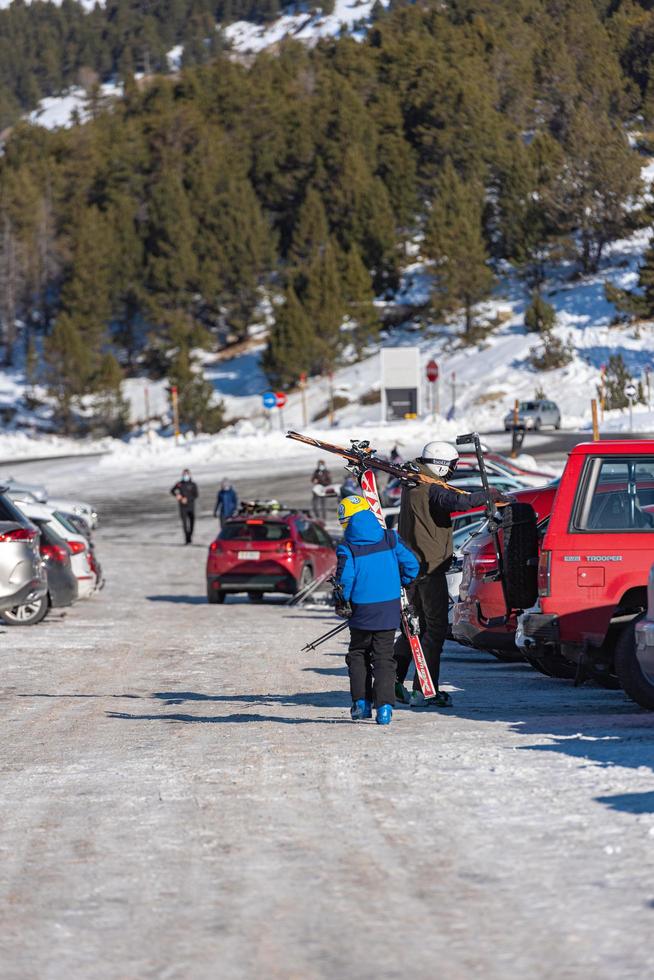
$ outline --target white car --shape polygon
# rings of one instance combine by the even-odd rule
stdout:
[[[82,535],[76,532],[63,515],[48,504],[41,504],[28,501],[16,501],[16,506],[29,518],[38,519],[49,522],[56,533],[65,540],[71,550],[71,565],[78,582],[78,598],[86,598],[93,594],[98,584],[96,575],[92,567],[90,559],[90,546],[88,540]]]
[[[83,519],[91,530],[96,528],[98,523],[98,515],[96,510],[88,503],[81,501],[69,499],[48,497],[47,505],[54,508],[58,511],[66,513],[71,513]]]

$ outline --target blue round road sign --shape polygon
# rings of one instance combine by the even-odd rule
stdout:
[[[277,405],[277,397],[275,393],[271,391],[267,391],[262,395],[262,399],[264,408],[269,409],[275,408]]]

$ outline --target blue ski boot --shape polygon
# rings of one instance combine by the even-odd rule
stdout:
[[[388,725],[391,723],[393,712],[393,707],[389,704],[384,704],[377,708],[376,717],[376,723],[379,725]]]
[[[372,718],[372,706],[371,702],[363,699],[357,699],[352,705],[350,712],[352,720],[357,721]]]

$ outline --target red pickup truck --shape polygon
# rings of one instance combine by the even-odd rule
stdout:
[[[635,639],[635,626],[646,611],[648,573],[654,557],[654,440],[619,440],[578,444],[570,453],[539,550],[537,587],[533,605],[519,616],[516,643],[533,656],[554,654],[575,665],[578,680],[590,675],[607,684],[616,679],[627,693],[642,706],[654,710],[654,683],[639,667]]]

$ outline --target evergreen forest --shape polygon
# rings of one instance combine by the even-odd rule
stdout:
[[[25,355],[30,377],[48,385],[62,428],[74,431],[79,407],[94,400],[109,432],[119,432],[125,421],[119,383],[130,374],[169,379],[183,390],[185,417],[198,427],[218,428],[223,420],[194,364],[198,347],[213,351],[243,340],[267,303],[271,327],[263,365],[273,385],[291,389],[301,375],[332,371],[346,350],[361,350],[381,328],[373,297],[393,295],[410,242],[418,241],[434,269],[433,312],[464,311],[465,330],[475,332],[475,306],[490,294],[502,263],[511,263],[535,297],[534,324],[547,322],[538,295],[549,265],[566,259],[581,275],[598,271],[606,246],[653,217],[632,205],[640,191],[641,150],[651,151],[649,129],[654,119],[654,3],[631,0],[436,0],[377,9],[364,42],[345,36],[309,47],[290,41],[250,59],[236,58],[223,44],[215,23],[243,16],[266,18],[278,10],[255,0],[164,0],[150,5],[118,0],[86,13],[72,0],[60,5],[15,2],[0,14],[0,112],[13,125],[0,160],[0,323],[4,366]],[[17,111],[79,79],[81,70],[90,73],[89,122],[52,132],[16,120]],[[641,275],[650,292],[615,299],[654,315],[654,253],[647,256]],[[124,96],[107,107],[94,95],[95,80],[117,75],[124,79]],[[165,51],[184,40],[186,65],[176,77],[165,77]],[[137,85],[134,72],[149,76]]]

